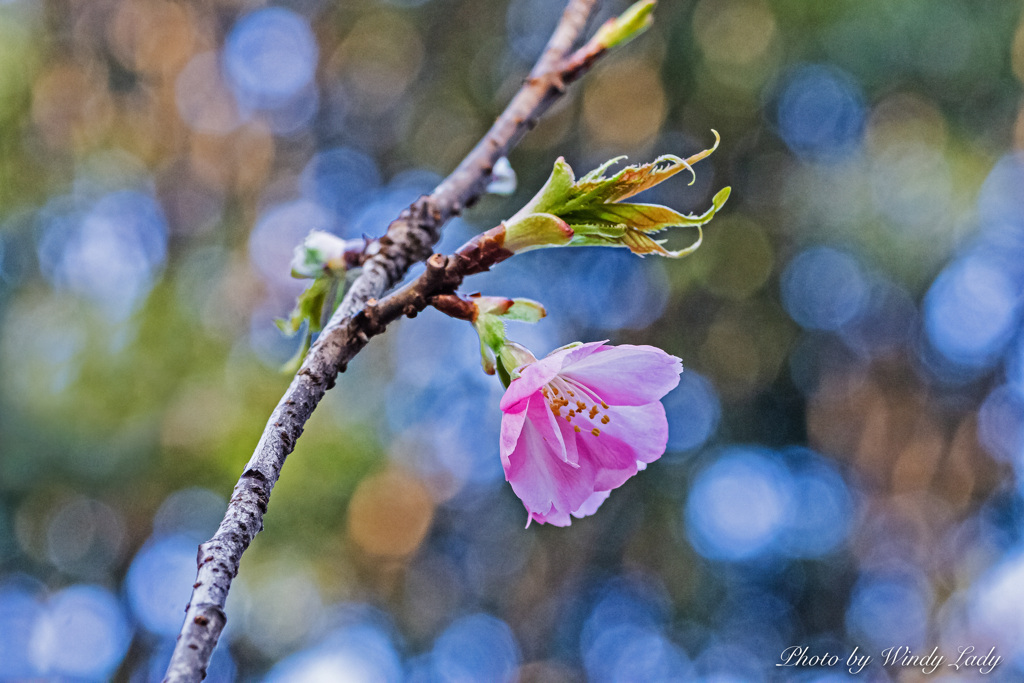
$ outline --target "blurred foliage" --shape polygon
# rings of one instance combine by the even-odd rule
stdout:
[[[1019,3],[991,0],[700,0],[659,5],[651,30],[598,65],[510,155],[520,183],[511,198],[488,197],[446,229],[442,252],[516,212],[542,185],[557,156],[582,169],[624,153],[635,162],[704,150],[714,127],[723,141],[691,187],[674,178],[640,199],[699,214],[719,187],[733,186],[732,200],[706,232],[702,248],[683,262],[655,262],[615,250],[549,250],[519,256],[466,284],[489,295],[537,299],[549,312],[537,326],[510,326],[510,335],[540,354],[576,339],[655,344],[684,359],[683,383],[666,400],[671,432],[668,454],[611,496],[599,513],[566,529],[523,527],[526,513],[502,479],[497,450],[500,386],[481,372],[471,326],[430,313],[394,326],[357,358],[314,416],[283,472],[261,534],[246,556],[229,604],[229,625],[208,680],[633,680],[774,680],[781,650],[797,644],[846,656],[855,645],[875,656],[871,680],[906,680],[900,668],[881,668],[877,655],[891,644],[950,654],[967,645],[1004,656],[993,679],[1024,677],[1024,565],[1020,476],[1024,462],[1024,267],[1024,26]],[[293,248],[314,228],[351,239],[379,234],[400,210],[454,167],[521,84],[562,8],[550,0],[294,0],[271,5],[243,0],[8,0],[0,3],[0,678],[160,680],[193,578],[195,544],[209,536],[286,380],[276,370],[296,349],[274,326],[303,285],[288,276]],[[607,1],[593,27],[627,4]]]

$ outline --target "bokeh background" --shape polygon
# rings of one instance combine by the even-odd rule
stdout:
[[[511,155],[520,186],[513,198],[488,197],[447,228],[443,251],[516,211],[563,154],[579,173],[619,153],[636,161],[703,150],[716,127],[724,141],[690,187],[680,175],[644,199],[701,212],[719,187],[733,185],[733,196],[694,257],[672,262],[610,250],[554,250],[523,255],[466,284],[489,294],[533,297],[548,306],[549,318],[511,333],[539,354],[576,339],[655,344],[685,359],[681,385],[665,400],[671,432],[667,455],[613,494],[597,515],[562,529],[533,526],[503,478],[497,452],[500,385],[482,373],[471,327],[431,312],[395,325],[359,356],[315,414],[276,487],[264,530],[246,555],[228,605],[229,623],[210,672],[211,681],[833,681],[843,669],[778,669],[779,654],[791,644],[846,657],[855,645],[876,658],[862,680],[919,680],[919,671],[877,667],[880,650],[895,644],[954,656],[965,645],[1004,657],[988,680],[1024,678],[1024,334],[1024,30],[1020,3],[1010,0],[703,0],[662,3],[654,30],[604,60]],[[196,545],[213,533],[231,489],[288,379],[277,371],[297,345],[274,328],[303,286],[287,273],[292,248],[314,227],[349,237],[379,234],[398,211],[451,170],[518,88],[564,6],[551,0],[299,0],[271,3],[241,0],[2,0],[0,12],[0,679],[159,681],[193,582]],[[602,19],[626,5],[606,1]]]

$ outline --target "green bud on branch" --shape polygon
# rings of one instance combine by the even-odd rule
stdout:
[[[624,44],[639,36],[653,24],[652,12],[656,4],[656,0],[644,0],[635,3],[619,16],[611,19],[601,26],[590,41],[606,49],[610,49]]]
[[[291,265],[291,275],[296,278],[315,278],[325,274],[337,277],[344,277],[347,269],[360,263],[367,243],[363,240],[345,240],[328,232],[313,230],[304,239],[302,243],[295,248]]]
[[[504,223],[505,233],[503,247],[514,253],[520,253],[534,249],[552,246],[563,246],[569,244],[574,235],[573,229],[563,220],[554,215],[543,213],[531,213],[517,216]]]

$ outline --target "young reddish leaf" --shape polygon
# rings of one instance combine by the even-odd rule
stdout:
[[[610,178],[594,177],[592,172],[585,177],[575,186],[583,197],[600,199],[606,202],[616,202],[629,198],[661,183],[684,169],[689,170],[692,176],[691,184],[697,179],[692,165],[712,154],[720,144],[720,135],[712,129],[716,139],[715,144],[710,148],[702,151],[686,159],[673,155],[664,155],[647,164],[627,166]],[[599,169],[603,173],[610,164],[606,164]]]
[[[702,230],[698,225],[698,239],[690,246],[682,250],[672,251],[665,249],[661,240],[655,240],[640,231],[628,230],[622,239],[621,244],[629,248],[632,253],[643,256],[650,253],[672,258],[679,258],[693,253],[702,244],[703,234]]]

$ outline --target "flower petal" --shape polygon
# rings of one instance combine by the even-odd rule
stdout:
[[[601,346],[591,353],[565,364],[560,374],[590,388],[604,401],[610,405],[627,406],[638,406],[657,401],[678,385],[682,366],[680,359],[654,347],[645,346],[622,345],[613,347]]]
[[[543,524],[550,524],[561,527],[569,526],[571,523],[569,513],[558,510],[552,507],[548,513],[529,512],[528,526],[530,521],[536,521]]]
[[[601,438],[607,437],[628,444],[632,449],[637,461],[649,464],[664,455],[668,439],[668,426],[665,410],[660,401],[641,406],[621,406],[613,407],[608,411],[609,423],[599,425],[601,430]]]
[[[579,441],[577,445],[580,455],[580,469],[592,472],[594,490],[610,490],[616,488],[637,473],[636,458],[633,450],[629,443],[602,434],[596,437],[591,435]]]
[[[524,409],[525,402],[535,394],[539,394],[541,388],[557,375],[558,369],[547,359],[543,359],[523,367],[520,372],[520,376],[512,381],[506,390],[500,402],[500,409],[504,412],[517,412]]]
[[[607,342],[607,340],[598,341],[566,346],[554,351],[545,358],[557,358],[559,361],[559,373],[565,368],[575,364],[586,358],[604,346]]]
[[[657,402],[643,406],[621,407],[611,413],[611,420],[602,429],[598,437],[583,439],[578,445],[581,463],[585,461],[595,466],[594,483],[597,490],[617,488],[639,471],[637,464],[653,462],[663,455],[667,441],[668,429],[663,406]]]
[[[581,518],[594,514],[601,505],[609,496],[611,492],[609,489],[608,491],[596,491],[576,510],[572,512],[572,517]]]
[[[565,451],[551,412],[544,401],[531,401],[526,412],[526,419],[514,448],[508,459],[509,464],[505,469],[506,478],[529,512],[548,517],[552,509],[566,513],[579,508],[593,492],[594,467],[579,468],[564,461]]]
[[[503,414],[500,433],[500,455],[503,467],[507,470],[509,467],[509,457],[514,450],[519,438],[527,417],[526,405],[524,405],[522,410],[515,412],[507,412]]]
[[[544,437],[552,440],[551,446],[558,459],[575,466],[576,454],[576,447],[573,443],[573,462],[570,463],[565,443],[565,437],[562,432],[564,420],[558,419],[552,412],[541,394],[537,394],[531,401],[530,405],[540,404],[541,409],[534,411],[527,410],[528,419],[535,420],[544,420],[548,424],[541,430],[550,436]]]
[[[606,346],[604,341],[559,348],[543,359],[524,365],[502,399],[501,457],[506,477],[530,514],[527,521],[568,526],[573,515],[578,518],[593,514],[612,491],[664,453],[668,436],[667,418],[660,399],[680,382],[681,360],[651,346]],[[541,389],[549,383],[568,392],[567,398],[581,403],[563,415],[555,415]],[[577,393],[565,386],[560,380],[568,381]]]
[[[531,395],[553,379],[566,364],[575,363],[595,352],[605,342],[591,342],[586,344],[570,347],[564,347],[553,352],[544,358],[521,368],[519,377],[511,382],[501,400],[500,405],[501,410],[507,412],[514,410]]]
[[[543,524],[550,524],[554,526],[565,527],[571,524],[569,513],[552,508],[546,513],[532,512],[528,513],[528,520],[527,527],[533,521]],[[575,510],[570,514],[578,520],[594,514],[597,510],[609,496],[612,491],[597,491],[592,494]]]

